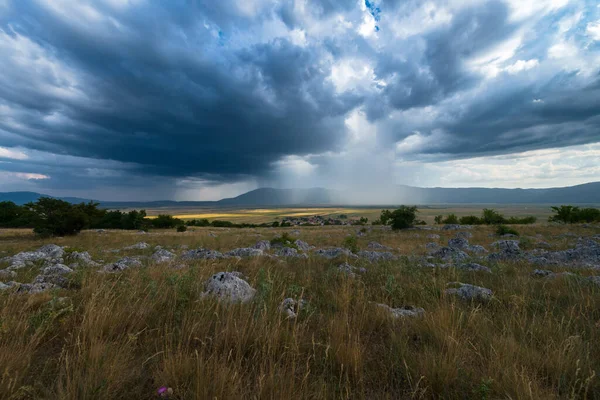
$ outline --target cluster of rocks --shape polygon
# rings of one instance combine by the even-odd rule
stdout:
[[[455,295],[463,300],[470,301],[477,301],[486,302],[492,299],[493,293],[490,289],[485,288],[478,286],[456,282],[452,282],[447,284],[450,286],[458,286],[458,287],[446,289],[445,293],[451,295]]]
[[[422,317],[425,315],[425,311],[423,308],[410,306],[405,306],[398,308],[392,308],[386,304],[376,303],[376,306],[388,313],[394,318],[396,319],[410,317],[414,318],[417,317]]]
[[[355,277],[358,273],[362,274],[367,272],[366,268],[362,268],[356,267],[346,262],[341,264],[338,267],[338,271],[350,277]]]

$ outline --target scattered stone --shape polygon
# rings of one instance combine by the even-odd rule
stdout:
[[[363,274],[361,273],[366,273],[367,270],[364,268],[358,268],[348,263],[343,263],[338,266],[338,271],[339,271],[346,274],[351,277],[355,277],[357,272]]]
[[[93,260],[90,255],[87,251],[82,252],[72,251],[66,258],[72,262],[71,265],[72,268],[76,268],[82,266],[97,266],[100,265]]]
[[[448,247],[449,247],[462,250],[469,248],[469,244],[468,240],[461,237],[455,237],[457,238],[453,238],[448,241]]]
[[[469,259],[469,255],[461,250],[456,248],[450,247],[442,247],[435,251],[432,255],[433,257],[441,259],[445,261],[453,261],[457,263]]]
[[[19,284],[17,283],[13,285],[17,288],[16,293],[23,294],[34,294],[41,293],[58,287],[52,283],[46,282],[39,282],[41,283],[25,284]]]
[[[153,255],[151,256],[151,260],[156,263],[164,263],[171,262],[176,256],[177,255],[165,249],[159,248],[159,249],[155,251]]]
[[[442,226],[442,230],[456,230],[467,229],[471,229],[472,227],[468,225],[450,224],[448,224],[443,227]]]
[[[235,272],[219,272],[206,281],[205,286],[205,291],[201,296],[214,296],[226,302],[240,302],[245,303],[251,301],[257,291],[249,285],[246,281],[240,278],[241,273]]]
[[[432,242],[430,242],[425,245],[426,249],[430,252],[434,252],[441,248],[440,247],[438,243]]]
[[[358,231],[356,235],[358,236],[356,237],[362,237],[366,236],[366,233],[361,231]]]
[[[600,264],[600,244],[593,240],[587,239],[580,239],[574,248],[565,250],[552,252],[543,250],[532,251],[527,258],[529,262],[539,265],[569,265],[574,267],[595,268]]]
[[[436,240],[440,239],[440,235],[436,234],[428,234],[427,237],[429,239]]]
[[[519,246],[519,242],[515,240],[500,240],[492,243],[492,247],[494,247],[499,251],[491,254],[487,257],[491,261],[498,261],[515,260],[521,258],[522,254],[521,250]]]
[[[69,281],[65,276],[61,274],[44,274],[36,276],[32,284],[35,285],[41,285],[46,284],[54,286],[52,287],[56,287],[67,288]]]
[[[151,247],[148,243],[142,242],[140,242],[133,245],[123,248],[123,250],[143,250]]]
[[[278,308],[280,312],[286,315],[290,319],[295,319],[298,315],[301,309],[306,305],[306,301],[302,299],[298,300],[295,300],[291,298],[285,298]]]
[[[50,266],[46,267],[42,270],[42,274],[45,275],[64,275],[69,274],[73,272],[73,269],[70,268],[65,265],[61,264],[57,264]]]
[[[208,236],[215,238],[219,237],[218,236],[218,235],[212,232],[210,232],[209,231]]]
[[[373,241],[368,243],[367,248],[373,250],[391,250],[391,248],[387,246],[381,244]]]
[[[190,250],[182,254],[182,259],[186,260],[203,259],[213,260],[218,259],[227,258],[222,253],[214,250],[204,249],[203,247],[198,249]]]
[[[294,243],[300,251],[305,251],[305,252],[310,250],[311,248],[311,246],[307,243],[303,241],[298,239]]]
[[[396,260],[397,258],[395,255],[390,252],[363,251],[359,251],[357,255],[362,258],[366,259],[371,262],[387,261]]]
[[[276,255],[280,257],[304,258],[308,258],[308,255],[304,253],[298,253],[298,249],[288,247],[284,247],[277,250]]]
[[[476,272],[483,272],[490,273],[492,272],[490,268],[481,265],[476,263],[467,263],[465,264],[461,264],[457,266],[458,269]]]
[[[263,255],[263,251],[259,249],[253,248],[238,248],[230,251],[225,254],[226,256],[237,257],[254,257],[261,256]]]
[[[475,254],[484,254],[488,252],[483,246],[479,245],[469,245],[466,249],[466,250]]]
[[[9,269],[3,269],[5,270],[0,270],[0,280],[4,280],[11,279],[17,276],[16,272],[8,270]]]
[[[329,259],[333,259],[339,257],[343,257],[341,256],[352,258],[358,258],[358,256],[354,254],[347,249],[343,248],[329,248],[327,249],[319,249],[314,252],[315,255]]]
[[[474,300],[483,302],[488,301],[492,298],[493,292],[489,289],[469,284],[465,284],[458,282],[454,282],[447,285],[459,285],[459,288],[450,288],[445,291],[446,294],[455,295],[461,298],[461,299],[470,301]]]
[[[296,235],[297,236],[301,234],[302,233],[298,230],[293,230],[289,233],[292,235]]]
[[[378,303],[376,305],[381,308],[390,313],[392,317],[396,318],[396,319],[400,318],[409,317],[423,317],[426,311],[422,308],[410,306],[404,306],[400,308],[392,308],[387,305]]]
[[[262,250],[263,252],[271,249],[271,246],[270,241],[266,240],[260,240],[252,247],[255,249]]]
[[[61,258],[64,256],[65,252],[63,248],[57,245],[53,244],[48,244],[39,248],[37,251],[46,254],[48,258],[57,259]]]
[[[456,237],[459,238],[468,239],[472,238],[473,234],[471,232],[461,231],[462,232],[457,232]]]
[[[537,277],[546,277],[554,275],[555,273],[551,271],[547,270],[536,269],[532,272],[532,276]]]
[[[141,261],[137,258],[131,257],[125,257],[112,264],[106,265],[104,268],[104,272],[120,272],[130,268],[141,267],[142,265]]]

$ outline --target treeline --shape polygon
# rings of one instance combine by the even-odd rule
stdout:
[[[516,224],[520,225],[525,224],[532,224],[536,222],[537,218],[532,216],[522,217],[511,217],[507,218],[497,211],[493,209],[483,209],[481,217],[474,216],[474,215],[458,217],[454,214],[450,214],[446,216],[439,215],[434,218],[436,224],[449,224],[472,225],[491,225],[512,224]]]

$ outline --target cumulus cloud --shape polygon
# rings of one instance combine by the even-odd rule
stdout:
[[[427,164],[453,162],[600,142],[600,47],[598,43],[600,9],[583,0],[549,0],[530,2],[507,0],[431,1],[254,0],[244,1],[151,2],[139,0],[45,1],[1,0],[0,5],[0,55],[3,67],[0,77],[0,169],[15,178],[0,180],[0,189],[11,190],[21,185],[14,174],[41,174],[48,179],[26,180],[48,193],[92,193],[99,198],[195,198],[228,195],[260,185],[307,186],[352,185],[353,178],[368,184],[376,182],[431,182],[426,173],[441,177]],[[463,176],[478,179],[465,168]]]

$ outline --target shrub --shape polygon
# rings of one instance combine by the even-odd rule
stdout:
[[[506,220],[507,225],[508,224],[532,224],[536,222],[538,218],[531,216],[527,216],[529,217],[520,217],[522,218],[516,217],[511,217]]]
[[[59,236],[74,235],[78,233],[85,227],[88,222],[88,218],[82,209],[62,200],[50,198],[41,198],[35,203],[30,203],[26,205],[34,215],[33,224],[35,233],[42,236]]]
[[[592,208],[585,208],[581,209],[578,207],[563,205],[559,207],[551,207],[555,214],[549,218],[549,221],[554,222],[568,223],[591,222],[600,222],[600,209]]]
[[[458,217],[454,214],[449,214],[446,218],[442,220],[442,223],[445,224],[458,224],[459,222]]]
[[[179,225],[177,228],[177,232],[186,232],[187,230],[187,226],[185,225]]]
[[[482,217],[481,219],[484,224],[490,225],[494,225],[501,224],[506,222],[505,219],[502,214],[501,214],[495,210],[491,209],[483,209]]]
[[[496,228],[496,233],[498,236],[502,236],[508,234],[519,236],[519,233],[515,230],[511,228],[504,225],[498,225],[497,230]]]
[[[416,219],[417,207],[415,206],[408,206],[402,205],[397,209],[392,212],[388,210],[382,210],[380,218],[381,222],[386,225],[391,225],[392,229],[395,230],[406,229],[412,227],[415,223]]]
[[[183,221],[174,217],[170,215],[164,215],[160,214],[157,218],[151,220],[151,223],[154,228],[165,229],[173,228],[178,226],[183,225]]]
[[[213,220],[210,224],[214,227],[234,227],[234,223],[233,223],[229,221],[217,220]]]
[[[442,224],[443,222],[443,215],[438,215],[436,216],[435,216],[434,220],[436,224]]]
[[[272,223],[272,227],[279,227],[280,225],[281,224],[277,221],[275,221]]]
[[[353,253],[357,253],[359,250],[357,238],[356,236],[349,236],[344,239],[343,243],[343,247],[349,250]]]
[[[459,223],[462,225],[478,225],[482,224],[482,220],[476,216],[470,215],[472,216],[464,216],[459,219]]]

